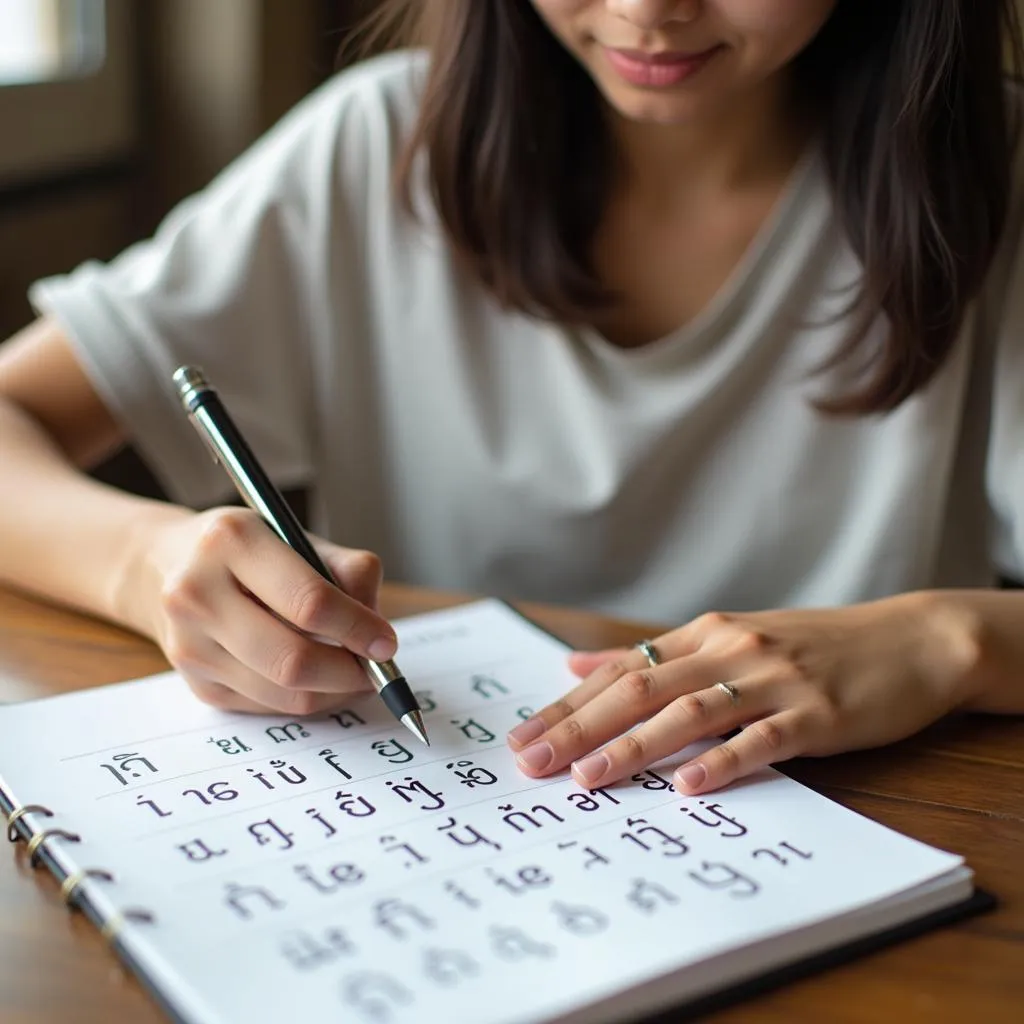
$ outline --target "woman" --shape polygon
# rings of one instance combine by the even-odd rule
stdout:
[[[1024,491],[1016,444],[1024,419],[1018,243],[1024,183],[1016,137],[1019,97],[1002,79],[1003,28],[1017,29],[1011,3],[817,0],[441,0],[384,4],[385,19],[421,10],[427,53],[406,49],[342,72],[199,194],[172,212],[155,236],[105,266],[93,263],[33,287],[40,320],[0,352],[2,579],[116,620],[155,639],[201,699],[228,709],[319,713],[364,684],[348,652],[384,659],[394,653],[394,633],[374,609],[382,562],[393,577],[434,586],[580,605],[673,626],[642,650],[574,655],[580,686],[509,735],[522,770],[538,776],[570,766],[581,785],[606,785],[700,738],[747,726],[675,774],[682,792],[706,792],[773,761],[895,741],[955,708],[1024,711],[1024,595],[991,589],[998,571],[1024,566]],[[279,483],[312,486],[312,522],[346,594],[329,587],[248,512],[222,508],[223,484],[175,403],[169,376],[183,362],[202,363]],[[128,439],[145,455],[175,504],[147,501],[103,488],[81,472]]]

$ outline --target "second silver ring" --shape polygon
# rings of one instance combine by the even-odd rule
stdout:
[[[738,689],[728,682],[721,681],[714,684],[714,688],[719,689],[727,695],[734,706],[738,704],[740,700],[740,693]]]
[[[640,650],[647,660],[648,663],[651,668],[657,667],[660,663],[660,658],[656,650],[653,645],[652,641],[644,639],[635,644],[636,649]]]

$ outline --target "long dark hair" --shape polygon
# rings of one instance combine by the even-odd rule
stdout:
[[[851,331],[828,365],[857,362],[860,377],[851,391],[817,404],[832,413],[861,414],[891,410],[926,384],[949,355],[971,299],[978,293],[1001,238],[1010,200],[1012,155],[1017,131],[1007,78],[1022,68],[1020,25],[1014,0],[840,0],[828,23],[794,63],[805,92],[819,103],[822,145],[840,222],[865,271],[854,301]],[[570,322],[584,322],[613,298],[594,272],[590,249],[618,168],[596,86],[545,26],[529,0],[378,0],[370,30],[374,39],[428,46],[432,56],[419,117],[398,169],[398,186],[407,198],[416,153],[427,152],[432,197],[449,238],[482,283],[506,306]],[[880,309],[892,327],[880,348],[864,351],[866,337]]]

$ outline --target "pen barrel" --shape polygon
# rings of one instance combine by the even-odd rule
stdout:
[[[263,519],[279,536],[283,541],[299,553],[316,571],[333,584],[337,585],[337,581],[308,538],[292,509],[266,476],[244,438],[214,394],[207,393],[199,398],[187,414],[201,426],[199,431],[216,461],[221,464],[245,503]]]

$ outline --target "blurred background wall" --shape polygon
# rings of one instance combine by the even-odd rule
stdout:
[[[118,83],[130,122],[126,137],[107,153],[59,156],[7,175],[0,155],[0,340],[23,326],[32,316],[25,295],[29,282],[43,275],[65,271],[87,258],[107,258],[150,231],[174,202],[201,186],[305,94],[333,72],[340,42],[373,0],[106,0],[108,27],[120,34],[110,55],[126,66]],[[41,109],[24,124],[17,115],[47,82],[0,82],[0,150],[14,152],[28,140],[46,149],[48,139],[58,140],[84,119],[104,117],[99,100],[85,100],[85,111],[70,100]],[[0,33],[5,13],[37,0],[0,0]]]
[[[313,88],[342,66],[338,50],[375,0],[0,0],[0,343],[33,319],[25,293],[32,281],[47,274],[66,272],[88,258],[107,259],[151,232],[174,203],[199,188]],[[54,56],[52,66],[29,66],[20,60],[29,50],[29,30],[55,38],[76,59],[82,58],[69,34],[98,35],[105,66],[97,72],[68,65],[69,55]],[[153,479],[129,450],[96,474],[139,492],[160,494]]]

